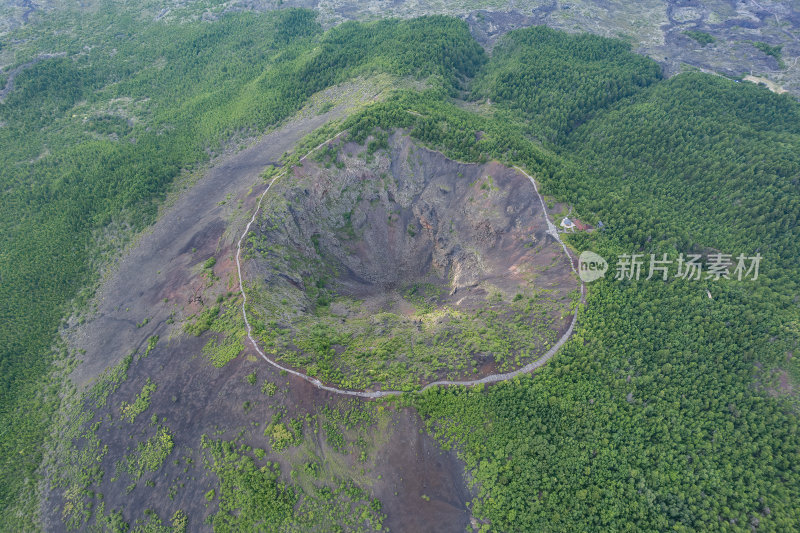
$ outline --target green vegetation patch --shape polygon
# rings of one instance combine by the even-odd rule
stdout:
[[[190,317],[184,328],[188,333],[198,336],[208,331],[213,334],[202,350],[203,356],[209,360],[213,366],[220,368],[237,357],[244,349],[243,341],[246,334],[241,308],[241,300],[239,295],[235,295],[210,307],[206,308],[194,317]]]
[[[122,383],[127,380],[127,373],[133,360],[133,355],[128,355],[122,359],[119,363],[105,370],[98,378],[96,383],[87,391],[86,396],[92,403],[95,408],[101,408],[106,405],[108,397],[116,391]]]
[[[162,426],[158,428],[157,433],[146,441],[138,444],[133,454],[124,459],[125,469],[133,480],[138,480],[147,472],[155,472],[159,470],[166,459],[172,451],[174,446],[172,435],[166,427]]]
[[[147,357],[152,351],[156,347],[159,340],[159,335],[155,335],[148,338],[148,343],[145,352],[140,357]]]
[[[285,422],[282,421],[282,416],[276,415],[266,427],[264,431],[264,436],[269,438],[271,447],[275,451],[280,452],[291,446],[299,445],[303,439],[303,429],[304,421],[300,418],[291,419]]]
[[[782,59],[782,46],[780,45],[773,46],[763,42],[754,42],[752,45],[767,55],[775,58],[778,62],[781,68],[785,67],[784,63]]]
[[[106,406],[109,396],[114,393],[127,378],[127,374],[134,357],[130,355],[122,359],[118,364],[103,372],[91,388],[78,397],[73,391],[65,397],[62,407],[55,422],[55,438],[48,445],[54,450],[49,462],[43,466],[53,473],[50,481],[54,489],[62,491],[64,499],[61,514],[65,526],[70,529],[78,529],[92,517],[95,493],[92,489],[100,484],[105,472],[100,465],[109,451],[97,435],[103,421],[96,421],[94,410]],[[113,514],[108,520],[116,520]],[[103,508],[101,503],[100,516]]]
[[[569,34],[542,26],[508,32],[494,48],[491,60],[477,76],[472,88],[472,99],[486,98],[508,110],[513,110],[512,114],[503,114],[503,120],[520,123],[514,113],[524,113],[527,120],[526,127],[541,139],[555,141],[561,140],[577,124],[584,121],[595,113],[659,80],[661,76],[660,67],[651,59],[631,53],[629,44],[617,39],[610,39],[589,34]]]
[[[137,396],[132,403],[124,402],[120,405],[120,413],[123,419],[127,420],[129,423],[133,423],[137,416],[149,408],[151,400],[151,394],[156,390],[157,386],[150,378],[148,378],[141,391]]]
[[[327,309],[318,309],[314,315],[297,317],[290,330],[269,327],[260,335],[273,349],[281,361],[307,369],[310,375],[350,388],[362,388],[379,384],[384,387],[407,389],[420,385],[420,381],[430,381],[441,374],[456,376],[477,371],[478,357],[492,358],[500,371],[517,366],[543,352],[557,339],[549,309],[558,304],[548,300],[544,294],[510,302],[490,301],[474,312],[462,312],[449,308],[434,309],[430,301],[420,297],[411,287],[407,292],[411,301],[419,306],[419,312],[411,317],[387,312],[361,318],[348,317],[344,323],[341,316]],[[335,300],[340,303],[347,300],[340,297]]]
[[[218,497],[219,509],[210,520],[215,531],[250,531],[263,530],[278,531],[285,530],[291,524],[298,496],[294,491],[279,480],[279,467],[269,463],[259,467],[253,458],[245,454],[230,442],[209,439],[203,436],[202,447],[207,453],[207,465],[219,478],[219,490],[216,496],[213,491],[209,493],[212,499]]]
[[[691,38],[704,47],[709,44],[715,42],[715,38],[711,35],[705,32],[697,30],[687,30],[682,33]]]

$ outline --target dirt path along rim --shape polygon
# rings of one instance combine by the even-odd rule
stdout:
[[[479,379],[462,381],[442,380],[431,382],[415,391],[384,390],[366,391],[343,389],[326,385],[318,379],[282,365],[271,359],[262,351],[252,333],[246,310],[247,297],[243,284],[241,261],[242,244],[246,238],[259,212],[264,198],[276,180],[286,175],[287,170],[283,170],[271,179],[263,192],[259,195],[256,207],[237,244],[236,263],[239,282],[239,289],[242,296],[242,312],[249,341],[257,352],[267,363],[280,370],[298,377],[310,383],[319,389],[337,394],[368,399],[375,399],[401,395],[407,392],[423,392],[433,387],[442,386],[472,386],[506,381],[520,375],[529,373],[547,363],[572,335],[577,321],[580,305],[576,306],[569,327],[553,346],[540,358],[516,370],[506,373],[492,374]],[[543,213],[548,227],[547,234],[551,235],[562,247],[572,270],[577,275],[573,257],[566,245],[561,239],[555,226],[548,215],[545,203],[532,176],[518,166],[512,167],[528,178],[541,204]],[[302,162],[314,152],[343,135],[348,130],[343,130],[312,149],[297,161]],[[586,285],[581,280],[581,305],[585,302]]]

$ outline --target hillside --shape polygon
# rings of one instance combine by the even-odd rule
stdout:
[[[673,71],[636,52],[629,41],[535,27],[483,38],[478,30],[498,15],[436,16],[329,25],[332,20],[363,17],[353,6],[249,11],[147,6],[148,17],[133,17],[117,5],[102,3],[89,15],[68,10],[30,11],[42,24],[7,28],[7,33],[66,53],[25,64],[0,102],[0,225],[5,242],[0,254],[0,388],[1,530],[192,531],[380,530],[413,531],[792,529],[800,518],[797,343],[800,333],[797,291],[800,196],[800,104],[794,96],[714,74]],[[440,380],[464,381],[517,370],[552,349],[560,348],[536,371],[484,386],[426,386]],[[581,284],[569,261],[587,249],[609,260],[605,278]],[[592,17],[583,3],[555,7],[583,24]],[[619,257],[641,257],[642,276],[623,275]],[[758,274],[734,272],[738,256],[761,259]],[[702,276],[679,275],[687,256],[704,260]],[[683,29],[688,11],[669,4],[669,22]],[[729,262],[725,277],[713,275],[707,264],[725,255]],[[554,233],[564,217],[581,222],[581,231]],[[646,276],[656,258],[671,267],[667,275]],[[355,396],[352,391],[391,391],[379,401]],[[756,47],[777,62],[775,48]]]

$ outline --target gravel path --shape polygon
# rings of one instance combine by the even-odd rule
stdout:
[[[343,389],[325,385],[318,379],[281,365],[268,357],[261,349],[252,335],[252,328],[249,322],[246,310],[247,296],[242,284],[241,247],[260,209],[264,196],[268,193],[275,181],[284,176],[285,170],[274,177],[260,196],[252,217],[245,228],[237,244],[236,263],[239,279],[239,288],[242,295],[242,311],[249,341],[261,357],[268,363],[276,368],[301,378],[322,390],[343,395],[372,399],[401,395],[403,391],[392,390],[362,391]],[[489,375],[479,379],[462,381],[442,380],[432,382],[421,388],[418,393],[437,386],[472,386],[504,381],[532,371],[546,364],[572,335],[577,319],[580,306],[576,306],[572,320],[568,328],[555,344],[540,358],[512,372]],[[556,227],[548,216],[546,206],[533,177],[519,167],[513,167],[528,178],[541,204],[548,228],[547,232],[561,245],[573,271],[577,274],[573,257],[559,235]],[[301,162],[314,152],[346,132],[342,131],[311,150],[298,161]],[[585,284],[581,282],[581,303],[585,303]]]

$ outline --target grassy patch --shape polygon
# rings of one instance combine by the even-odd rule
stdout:
[[[133,480],[138,480],[147,472],[155,472],[159,470],[166,459],[172,451],[174,446],[172,436],[167,428],[162,426],[158,428],[157,433],[146,441],[139,444],[133,454],[124,459],[125,469]]]
[[[119,363],[103,372],[98,379],[96,384],[87,392],[86,397],[92,403],[95,408],[100,408],[105,406],[109,396],[115,392],[123,382],[127,380],[127,373],[130,366],[133,361],[133,355],[128,355],[122,359]]]
[[[150,406],[151,398],[151,394],[156,390],[157,386],[150,378],[148,378],[139,395],[138,394],[132,403],[123,402],[120,406],[120,411],[122,418],[126,420],[130,423],[133,423],[138,415],[145,411]]]
[[[762,42],[754,42],[752,45],[767,55],[772,57],[776,59],[781,67],[782,69],[785,66],[782,59],[782,46],[780,45],[772,46],[766,43]]]
[[[273,450],[279,452],[284,450],[290,446],[298,445],[302,442],[303,436],[303,420],[298,418],[289,420],[284,423],[281,416],[276,415],[264,431],[264,435],[270,439],[270,444]]]
[[[697,42],[704,47],[709,44],[715,42],[715,38],[711,35],[705,32],[700,31],[696,30],[687,30],[682,33],[689,37]]]
[[[45,467],[54,474],[51,481],[54,488],[63,491],[64,502],[61,511],[63,522],[68,529],[78,529],[91,518],[96,495],[90,488],[99,484],[105,474],[101,466],[108,450],[97,435],[103,421],[96,421],[94,409],[105,407],[109,398],[127,378],[128,371],[134,358],[131,354],[122,359],[118,364],[104,372],[93,386],[80,397],[67,397],[56,422],[57,432],[57,440],[51,444],[56,451]],[[113,514],[105,518],[116,523],[116,518]],[[98,517],[103,518],[101,506]]]
[[[152,351],[156,346],[159,340],[159,336],[157,335],[153,335],[155,336],[151,336],[148,340],[148,343],[145,351],[142,355],[142,357],[147,357]]]
[[[202,354],[214,366],[220,368],[237,357],[244,349],[243,340],[245,336],[244,322],[241,312],[239,295],[232,295],[227,299],[203,310],[194,319],[190,318],[185,327],[185,331],[198,336],[209,331],[214,334],[205,345],[202,350]]]
[[[319,308],[314,315],[298,316],[289,329],[267,324],[260,337],[282,362],[307,369],[310,375],[350,388],[363,388],[372,386],[393,387],[408,390],[442,375],[454,377],[475,374],[479,360],[493,361],[501,372],[520,365],[542,353],[556,340],[552,310],[561,309],[562,314],[568,312],[568,306],[552,301],[545,292],[508,301],[488,300],[476,311],[464,312],[436,305],[441,289],[429,284],[416,284],[408,287],[402,295],[418,309],[414,315],[406,316],[387,312],[343,317],[332,312],[329,307]],[[347,298],[337,297],[336,303],[348,302]]]

